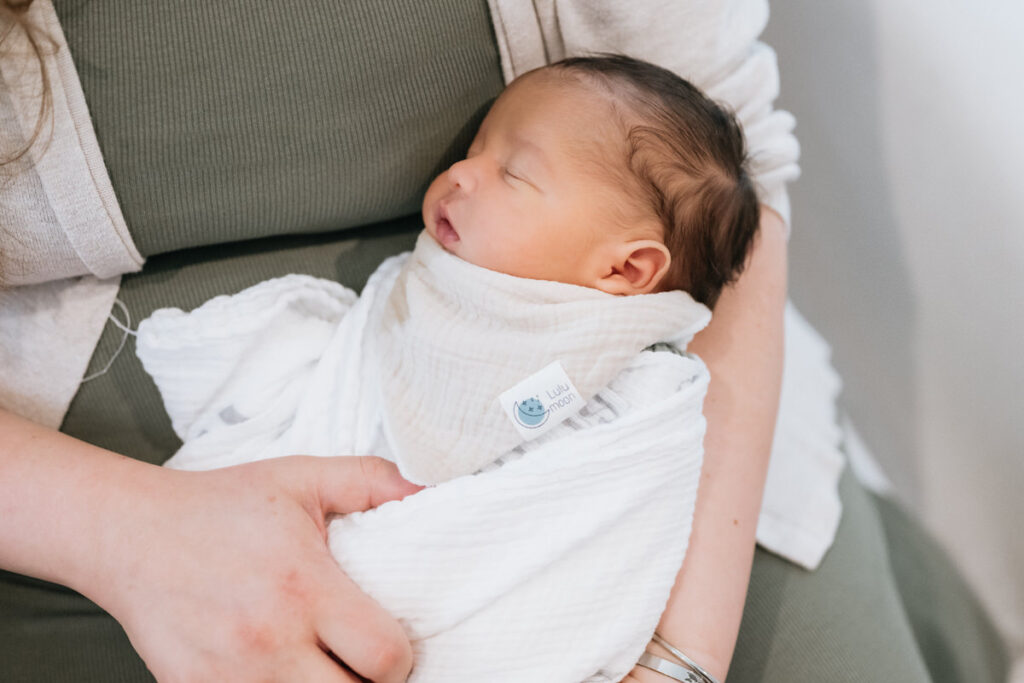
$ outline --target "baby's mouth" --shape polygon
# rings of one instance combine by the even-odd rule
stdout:
[[[454,228],[450,220],[446,207],[439,205],[435,221],[436,236],[439,243],[448,250],[460,241],[460,237]]]

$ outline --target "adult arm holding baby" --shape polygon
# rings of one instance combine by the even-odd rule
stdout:
[[[786,228],[779,214],[763,206],[760,228],[746,266],[738,281],[722,291],[709,326],[695,337],[688,349],[699,355],[710,368],[712,379],[704,405],[707,426],[704,461],[689,548],[657,633],[721,681],[725,681],[741,620],[753,558],[757,523],[770,453],[781,382],[783,351],[783,312],[786,296]],[[625,680],[655,683],[669,679],[656,672],[638,665]],[[647,650],[672,661],[670,652],[653,642]]]

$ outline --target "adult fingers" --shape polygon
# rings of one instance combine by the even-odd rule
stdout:
[[[406,680],[411,670],[413,658],[411,645],[401,625],[375,601],[364,593],[350,578],[339,572],[332,582],[332,590],[321,602],[322,608],[316,619],[315,625],[319,639],[335,656],[360,675],[377,683],[400,683]]]
[[[369,509],[391,500],[398,500],[424,488],[404,480],[393,463],[374,456],[320,458],[320,475],[317,479],[319,500],[324,514],[341,514]]]

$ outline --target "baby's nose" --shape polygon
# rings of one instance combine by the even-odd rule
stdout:
[[[474,170],[473,165],[469,159],[465,159],[452,165],[447,171],[448,179],[450,183],[466,192],[470,192],[476,187],[476,174]]]

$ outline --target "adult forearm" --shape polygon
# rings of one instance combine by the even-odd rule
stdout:
[[[706,418],[705,455],[688,553],[658,629],[662,636],[724,681],[738,634],[754,552],[755,534],[778,407],[783,355],[783,316],[786,294],[786,248],[783,221],[773,211],[762,210],[761,230],[741,279],[722,293],[710,325],[694,339],[690,349],[707,363],[712,377],[704,408]]]
[[[99,565],[108,550],[105,546],[114,527],[111,521],[131,513],[131,494],[143,493],[154,466],[127,458],[42,427],[11,413],[0,410],[0,567],[67,585],[87,594],[103,581]]]

